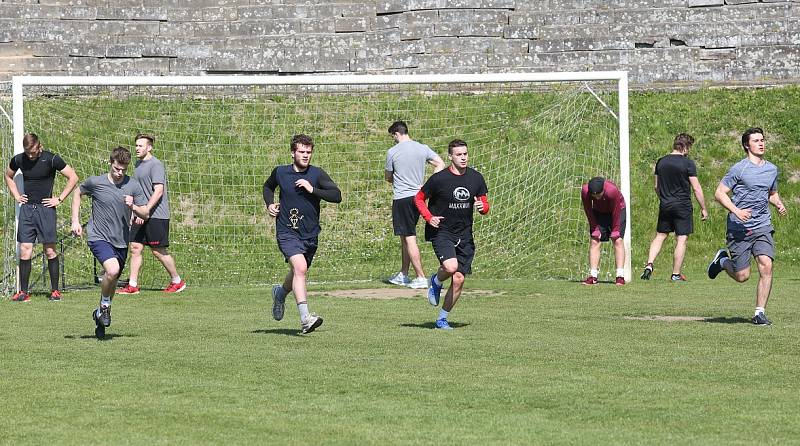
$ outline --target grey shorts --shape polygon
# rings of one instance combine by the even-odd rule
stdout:
[[[751,258],[762,255],[767,256],[774,260],[775,253],[773,235],[773,231],[769,232],[749,235],[745,234],[740,234],[728,233],[727,238],[727,245],[732,263],[735,271],[739,271],[750,268],[751,262]]]
[[[53,244],[57,242],[56,219],[56,208],[52,207],[46,207],[41,204],[21,204],[18,223],[17,240],[20,243],[32,243]]]

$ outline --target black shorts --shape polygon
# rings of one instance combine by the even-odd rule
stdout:
[[[34,243],[53,244],[57,242],[56,227],[56,209],[53,207],[46,207],[41,204],[21,204],[18,221],[17,242],[22,243]]]
[[[143,225],[131,225],[131,241],[155,248],[165,248],[169,246],[169,219],[151,219],[145,221]]]
[[[693,226],[692,209],[660,209],[659,212],[656,231],[660,233],[666,233],[675,232],[676,235],[690,235],[693,231]]]
[[[106,261],[112,258],[116,258],[118,262],[120,271],[122,271],[126,263],[127,253],[128,252],[127,248],[119,248],[115,247],[108,242],[103,240],[99,240],[95,241],[88,241],[87,243],[91,251],[97,260],[102,264]]]
[[[458,267],[457,271],[463,274],[471,274],[471,266],[475,252],[474,238],[459,238],[450,234],[439,232],[431,241],[434,252],[441,263],[452,258],[456,258],[458,262]]]
[[[392,207],[392,218],[394,234],[400,236],[415,236],[417,224],[420,214],[414,202],[414,196],[393,200]]]
[[[609,241],[613,225],[612,222],[613,214],[609,213],[603,213],[592,210],[600,228],[601,234],[600,241]],[[626,226],[626,210],[622,209],[620,213],[620,238],[624,237]],[[591,234],[592,228],[588,228]]]
[[[308,268],[310,268],[315,254],[317,250],[318,240],[317,236],[311,239],[302,239],[294,233],[279,233],[277,236],[277,241],[279,249],[284,256],[287,263],[290,257],[299,254],[303,254],[305,258]]]

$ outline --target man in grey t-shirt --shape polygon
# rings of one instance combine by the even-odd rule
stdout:
[[[419,212],[414,203],[414,197],[423,184],[426,162],[434,166],[434,173],[441,171],[444,167],[444,162],[430,147],[412,140],[408,134],[408,127],[404,121],[395,121],[388,130],[397,144],[387,152],[385,168],[385,180],[393,185],[392,217],[394,233],[400,237],[401,247],[401,270],[386,281],[390,283],[417,289],[427,288],[428,284],[422,265],[416,239],[416,227],[419,217]],[[409,276],[409,266],[413,266],[417,277],[411,281]]]
[[[171,277],[171,283],[162,291],[170,293],[181,292],[186,288],[186,283],[177,272],[175,261],[168,251],[170,214],[169,210],[167,184],[165,169],[162,162],[152,155],[152,151],[155,138],[147,134],[138,134],[135,139],[137,160],[135,164],[135,179],[140,185],[148,200],[148,206],[151,210],[150,220],[144,221],[136,217],[131,228],[132,233],[130,248],[130,272],[128,284],[117,292],[121,294],[139,294],[138,278],[143,262],[142,253],[145,245],[149,246],[154,257],[160,262]]]
[[[723,270],[732,278],[738,282],[746,282],[750,276],[750,257],[754,257],[757,263],[759,274],[759,281],[756,292],[756,307],[752,322],[757,325],[771,325],[764,312],[771,291],[773,262],[775,253],[769,204],[775,206],[781,216],[786,215],[787,211],[777,192],[778,169],[775,165],[765,160],[765,141],[763,129],[750,127],[742,136],[741,143],[748,156],[731,167],[716,189],[714,198],[729,211],[727,222],[727,241],[728,251],[722,249],[718,251],[708,268],[708,275],[712,280]],[[728,194],[733,191],[732,199]]]
[[[100,306],[91,312],[96,325],[95,333],[98,338],[105,337],[105,328],[111,324],[111,304],[117,281],[124,266],[127,255],[127,247],[129,240],[129,223],[132,213],[143,219],[149,218],[149,210],[145,196],[139,184],[125,174],[131,159],[130,151],[123,147],[117,147],[111,152],[109,173],[104,175],[89,177],[73,193],[71,212],[71,225],[72,233],[82,237],[83,231],[80,221],[81,195],[89,195],[92,199],[91,215],[87,225],[87,243],[92,253],[103,266],[104,274],[101,284],[101,293]]]

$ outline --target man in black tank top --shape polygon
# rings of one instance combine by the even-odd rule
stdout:
[[[279,321],[283,318],[285,299],[288,294],[293,291],[300,316],[302,334],[312,332],[322,324],[324,319],[308,311],[306,287],[306,275],[317,249],[318,235],[321,230],[319,220],[321,200],[336,203],[342,202],[341,191],[324,170],[310,164],[314,146],[312,139],[306,135],[300,134],[293,137],[290,146],[293,160],[293,164],[275,167],[263,187],[263,197],[270,216],[276,218],[276,235],[278,246],[289,265],[289,271],[282,285],[275,285],[272,290],[273,300],[272,314],[274,319]],[[279,203],[274,203],[274,191],[280,187]]]
[[[655,189],[660,201],[658,220],[655,237],[651,243],[647,263],[640,277],[644,280],[649,280],[653,270],[653,264],[670,232],[675,232],[676,240],[673,259],[673,266],[671,280],[677,282],[686,280],[681,271],[689,234],[693,232],[691,192],[693,192],[701,208],[701,219],[705,221],[708,215],[701,185],[697,179],[697,173],[695,163],[686,156],[694,143],[694,139],[691,135],[680,133],[674,140],[672,152],[657,161],[655,169]]]
[[[10,161],[5,173],[5,181],[11,194],[20,206],[17,234],[17,239],[20,249],[19,274],[19,290],[11,299],[15,301],[30,301],[28,290],[34,243],[43,243],[44,254],[48,260],[48,268],[51,284],[50,300],[55,301],[61,300],[62,296],[59,290],[58,278],[60,267],[55,245],[57,241],[56,230],[56,208],[67,198],[78,183],[79,179],[73,168],[65,163],[59,155],[44,150],[36,133],[27,133],[23,139],[24,153],[17,154]],[[60,194],[53,195],[53,187],[57,171],[67,178],[67,183]],[[21,170],[24,193],[20,192],[14,179],[17,170]]]

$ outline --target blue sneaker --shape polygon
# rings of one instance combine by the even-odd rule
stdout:
[[[438,273],[434,273],[430,279],[430,285],[428,289],[428,299],[429,303],[433,306],[438,306],[440,299],[440,294],[442,289],[442,285],[435,285],[434,279]]]
[[[772,324],[770,320],[769,321],[764,313],[759,313],[752,317],[751,322],[756,325],[763,326],[767,326]]]
[[[453,330],[453,329],[449,324],[446,318],[436,319],[435,325],[436,329],[449,330]]]

